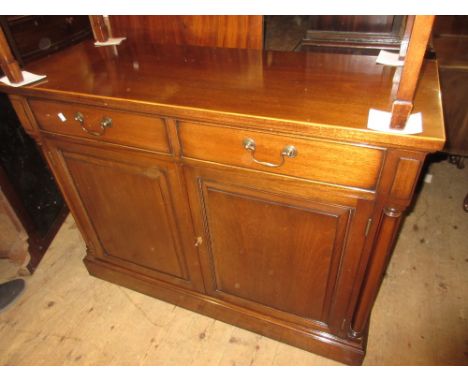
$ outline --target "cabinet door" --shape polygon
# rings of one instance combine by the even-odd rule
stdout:
[[[353,195],[351,191],[273,175],[261,175],[257,172],[195,168],[185,168],[189,196],[197,233],[202,239],[200,250],[202,269],[207,293],[225,301],[263,314],[310,327],[328,328],[333,333],[343,332],[355,274],[360,258],[373,205],[371,201]]]
[[[177,166],[173,163],[159,159],[153,155],[122,150],[108,149],[73,143],[69,141],[47,139],[47,146],[52,155],[55,170],[78,224],[85,236],[88,247],[92,248],[90,255],[137,272],[180,285],[202,289],[200,273],[195,251],[193,231],[191,227],[187,200],[183,196],[183,189],[179,178]]]

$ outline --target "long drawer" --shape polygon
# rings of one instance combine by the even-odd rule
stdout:
[[[269,134],[260,132],[187,122],[178,122],[178,132],[184,157],[264,171],[340,185],[372,190],[376,188],[379,178],[385,154],[384,149],[359,145],[355,145]]]
[[[72,103],[68,103],[30,99],[29,104],[41,129],[49,132],[87,138],[162,152],[169,153],[170,149],[164,119],[136,113],[130,113]]]

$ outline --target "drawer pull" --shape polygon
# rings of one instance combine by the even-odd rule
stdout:
[[[79,122],[81,126],[82,130],[91,135],[96,136],[100,136],[104,135],[105,131],[106,128],[110,128],[112,125],[112,119],[109,117],[103,117],[100,124],[100,130],[98,131],[92,131],[87,129],[84,124],[84,116],[81,112],[77,112],[74,117],[75,121]]]
[[[258,164],[269,167],[274,168],[282,166],[285,162],[285,157],[291,158],[295,158],[298,153],[296,148],[292,145],[288,145],[284,147],[281,153],[281,159],[280,163],[276,164],[274,163],[257,160],[255,157],[256,144],[254,140],[250,138],[245,138],[243,141],[243,147],[251,153],[252,161]]]

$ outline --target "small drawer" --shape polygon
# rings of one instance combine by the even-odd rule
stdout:
[[[372,190],[377,186],[385,154],[384,149],[358,145],[329,142],[325,141],[284,136],[225,127],[206,125],[188,122],[179,122],[178,131],[184,157],[253,169],[340,185]]]
[[[167,153],[171,152],[167,136],[165,122],[160,118],[96,107],[78,104],[30,99],[29,103],[40,129],[49,132],[93,139],[108,142],[152,150]]]

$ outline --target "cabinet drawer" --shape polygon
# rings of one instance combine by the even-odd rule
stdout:
[[[199,124],[188,122],[179,122],[179,136],[184,157],[220,163],[319,181],[327,183],[354,187],[372,190],[376,189],[386,150],[372,147],[282,136],[245,130]],[[289,158],[284,151],[293,152],[291,145],[297,152]],[[248,142],[250,149],[245,147]]]
[[[50,132],[94,139],[119,144],[153,150],[166,153],[170,152],[164,119],[138,114],[76,104],[39,100],[29,100],[30,106],[41,129]]]

